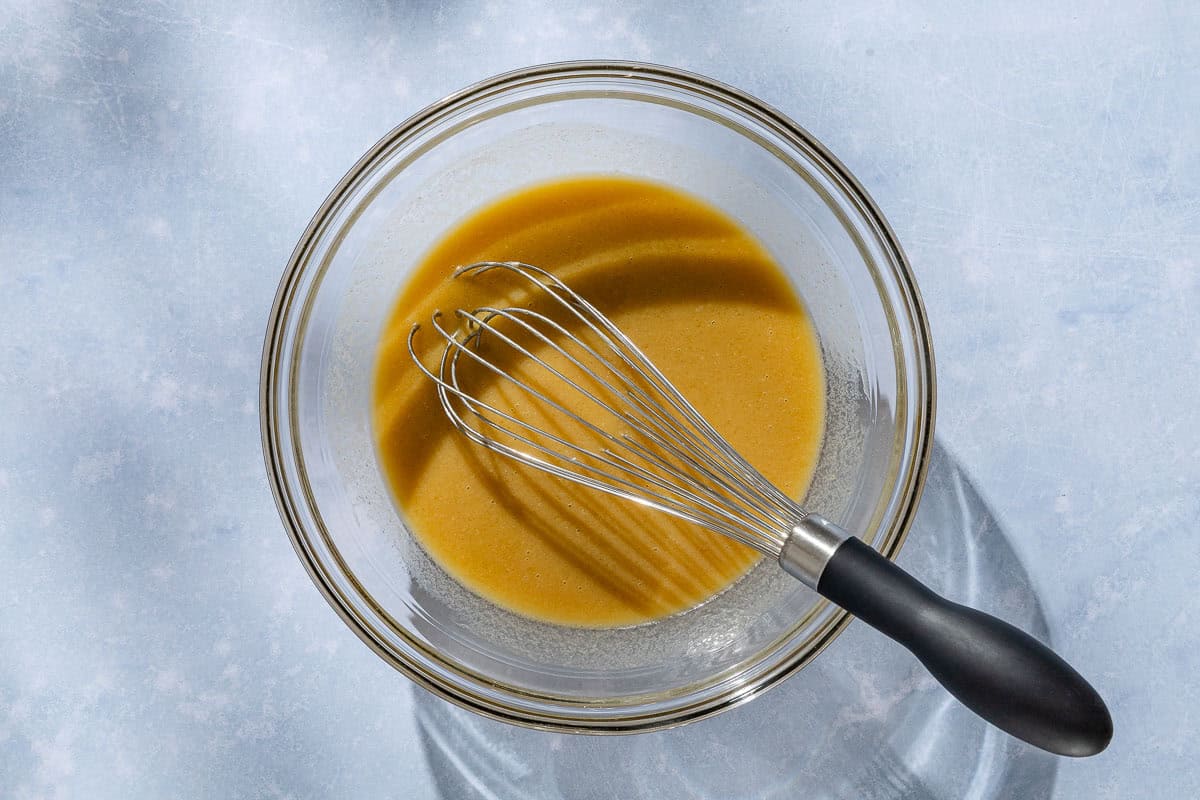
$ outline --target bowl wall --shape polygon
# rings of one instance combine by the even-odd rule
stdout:
[[[275,302],[264,353],[262,401],[264,449],[281,512],[302,560],[335,609],[376,652],[429,689],[483,713],[526,724],[601,732],[650,729],[701,717],[752,696],[813,658],[845,624],[848,616],[803,588],[767,559],[726,592],[692,611],[630,629],[584,630],[547,625],[506,611],[460,587],[416,545],[376,463],[369,400],[378,337],[398,293],[425,252],[452,226],[480,207],[526,186],[571,175],[618,174],[671,184],[724,210],[756,235],[783,267],[810,312],[820,337],[826,372],[827,431],[806,507],[837,521],[891,557],[897,552],[917,500],[932,439],[933,405],[932,357],[920,301],[904,258],[878,211],[850,175],[803,130],[755,100],[699,77],[647,65],[576,63],[533,68],[486,81],[420,113],[389,134],[354,167],[319,211],[292,257]]]

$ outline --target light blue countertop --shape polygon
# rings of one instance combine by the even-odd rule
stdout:
[[[0,2],[0,566],[0,796],[18,798],[683,797],[1200,798],[1200,441],[1200,17],[1193,3],[833,4],[472,3],[279,4],[147,1],[120,4]],[[986,606],[1050,638],[1111,703],[1117,735],[1104,755],[1058,761],[985,730],[947,706],[907,655],[882,648],[859,623],[788,685],[728,714],[669,733],[605,739],[552,736],[480,720],[422,694],[362,645],[319,596],[293,553],[268,489],[259,444],[257,397],[260,346],[274,289],[294,243],[327,192],[369,146],[415,110],[475,80],[521,65],[573,58],[633,58],[696,70],[760,96],[804,125],[848,165],[877,200],[909,254],[924,294],[937,348],[939,452],[920,519],[901,560],[922,577],[963,578]]]

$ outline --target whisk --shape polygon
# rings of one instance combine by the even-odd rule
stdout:
[[[1102,752],[1112,737],[1112,720],[1100,696],[1071,666],[1036,639],[997,618],[944,599],[838,525],[803,508],[765,478],[735,450],[615,324],[550,272],[521,262],[480,262],[456,270],[456,279],[502,269],[528,285],[548,313],[526,306],[455,309],[456,324],[447,327],[438,311],[431,322],[445,343],[436,367],[425,366],[413,347],[419,324],[408,335],[408,350],[415,364],[435,383],[441,406],[454,427],[477,444],[535,469],[678,517],[749,546],[772,558],[801,582],[909,649],[947,690],[984,719],[1026,742],[1061,755],[1084,756]],[[471,392],[481,375],[515,388],[522,400],[505,409]],[[564,390],[578,401],[570,406],[559,401]]]

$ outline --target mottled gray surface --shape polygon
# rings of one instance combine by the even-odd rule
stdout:
[[[1200,592],[1200,443],[1193,395],[1200,384],[1200,49],[1200,24],[1194,3],[833,4],[664,5],[419,2],[362,6],[148,1],[125,4],[0,0],[0,566],[0,796],[25,797],[432,797],[473,766],[454,754],[488,731],[434,708],[356,640],[312,588],[282,532],[260,463],[256,401],[258,351],[272,294],[291,247],[327,191],[374,140],[422,105],[487,74],[531,63],[578,57],[630,57],[690,68],[737,85],[776,105],[817,135],[863,180],[892,222],[921,280],[938,348],[940,437],[996,513],[989,527],[1018,559],[989,578],[1011,588],[993,607],[1016,614],[1040,607],[1054,642],[1111,701],[1118,734],[1098,759],[1049,763],[1007,743],[1010,796],[1070,798],[1200,797]],[[852,672],[872,638],[857,625],[826,655],[855,679],[838,718],[848,738],[796,745],[799,783],[810,796],[995,796],[973,747],[875,756],[854,793],[829,767],[847,763],[836,747],[876,747],[890,713],[929,691],[917,672],[893,695],[880,695],[870,669]],[[756,768],[753,756],[720,762],[721,737],[771,737],[781,711],[758,703],[695,727],[694,746],[673,735],[571,745],[553,785],[570,796],[604,796],[588,783],[624,747],[650,776],[630,788],[655,797],[702,794],[705,768],[728,796],[732,770]],[[926,576],[989,574],[990,557],[937,563],[934,532],[917,531],[907,561]],[[801,705],[828,668],[779,691]],[[448,756],[429,745],[430,731],[449,739]],[[747,781],[757,797],[775,790]]]

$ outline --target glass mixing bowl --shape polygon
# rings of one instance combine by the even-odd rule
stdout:
[[[513,614],[462,588],[425,555],[391,498],[374,452],[369,400],[377,340],[394,299],[424,252],[449,228],[478,207],[530,184],[576,174],[622,174],[676,186],[722,209],[755,234],[783,267],[807,305],[819,335],[826,367],[827,427],[814,482],[803,502],[894,558],[913,516],[933,442],[934,393],[932,351],[919,294],[901,249],[876,206],[846,169],[802,128],[762,102],[701,76],[639,63],[573,62],[524,69],[486,80],[423,110],[392,131],[359,160],[321,206],[293,253],[274,301],[265,342],[261,380],[261,428],[267,468],[283,521],[311,578],[350,627],[378,654],[423,687],[475,711],[523,725],[601,733],[656,729],[707,716],[757,695],[808,663],[847,625],[848,615],[806,589],[766,558],[728,590],[690,611],[637,627],[599,630],[558,627]]]

